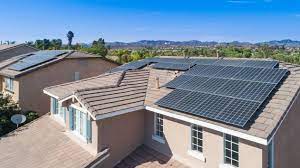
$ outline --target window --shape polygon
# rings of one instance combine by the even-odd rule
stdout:
[[[84,139],[88,142],[91,142],[91,133],[92,135],[91,126],[91,120],[89,116],[87,114],[80,111],[74,108],[70,107],[70,112],[69,110],[70,116],[70,121],[69,119],[70,128],[75,134],[80,136],[80,137]]]
[[[75,72],[74,75],[74,79],[75,81],[80,80],[80,72]]]
[[[235,167],[239,167],[239,141],[238,137],[233,136],[226,134],[224,136],[224,160],[225,164],[229,164],[235,166]]]
[[[5,81],[5,89],[11,91],[13,91],[13,79],[11,78],[6,78],[4,79]]]
[[[268,168],[274,168],[274,140],[272,140],[268,145]]]
[[[202,127],[193,124],[191,128],[191,150],[201,152],[202,154],[203,150],[203,140]]]
[[[165,137],[164,136],[163,129],[163,116],[164,115],[160,114],[155,113],[155,135],[161,138]]]
[[[51,112],[54,114],[58,114],[59,110],[58,100],[52,97],[51,98]]]

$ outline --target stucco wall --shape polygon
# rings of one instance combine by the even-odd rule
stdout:
[[[190,123],[188,123],[164,116],[164,124],[165,144],[162,144],[152,139],[152,137],[154,130],[154,113],[147,111],[145,114],[145,144],[154,149],[172,157],[192,167],[203,168],[216,168],[223,163],[223,134],[209,129],[203,128],[203,154],[206,160],[205,162],[197,159],[191,156],[187,153],[190,146],[190,142],[191,132]],[[266,149],[262,146],[248,142],[248,141],[240,139],[239,147],[240,153],[239,157],[240,161],[240,168],[263,168],[266,162],[264,158],[266,154]]]
[[[140,145],[143,144],[144,136],[144,111],[137,111],[102,120],[97,121],[99,131],[98,133],[99,151],[106,148],[106,147],[110,148],[110,155],[104,162],[100,167],[108,168],[112,167],[124,158]]]
[[[296,99],[287,116],[276,134],[274,138],[274,150],[275,164],[275,168],[295,168],[300,167],[300,130],[300,120],[299,122],[300,116],[300,96],[298,95]]]
[[[6,94],[10,95],[13,101],[15,102],[19,102],[19,81],[15,79],[13,79],[13,92],[9,91],[5,89],[5,81],[3,76],[1,76],[0,79],[2,81],[1,84],[1,88],[3,89],[1,89],[4,94]]]
[[[37,111],[41,115],[42,115],[50,111],[49,105],[50,99],[51,98],[43,93],[43,89],[46,87],[64,83],[67,82],[74,81],[74,72],[80,72],[80,77],[81,79],[94,76],[99,75],[107,71],[112,67],[116,66],[115,64],[104,60],[99,58],[87,58],[85,59],[66,59],[57,63],[45,67],[27,74],[15,79],[19,81],[19,92],[14,94],[19,94],[19,101],[20,107],[24,110],[32,110]]]
[[[33,48],[23,45],[25,46],[20,46],[13,48],[5,50],[0,51],[0,61],[2,61],[10,58],[16,56],[23,54],[24,54],[28,53],[33,52],[38,50]]]

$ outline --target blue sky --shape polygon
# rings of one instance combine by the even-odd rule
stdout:
[[[1,21],[0,36],[0,40],[13,40],[21,42],[38,39],[49,38],[60,38],[66,41],[65,35],[68,30],[72,30],[75,34],[74,42],[89,42],[102,36],[107,41],[123,41],[127,42],[141,40],[145,39],[150,40],[190,40],[213,41],[234,41],[234,40],[255,42],[260,41],[277,40],[290,38],[291,39],[300,40],[300,0],[184,0],[150,0],[146,1],[142,0],[8,0],[0,0]]]

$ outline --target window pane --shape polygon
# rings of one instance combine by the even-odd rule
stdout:
[[[231,159],[231,151],[230,150],[226,150],[225,155],[226,157],[230,157]]]
[[[232,157],[234,160],[238,160],[238,153],[234,152],[232,152]]]
[[[226,133],[225,138],[226,140],[231,141],[231,136],[227,134]]]
[[[230,164],[231,164],[231,159],[226,157],[225,159],[225,163]]]
[[[238,152],[238,145],[236,144],[232,144],[232,150]]]
[[[232,137],[232,141],[236,143],[238,143],[238,138],[233,136]]]
[[[202,132],[198,132],[198,138],[202,139]]]
[[[227,149],[231,149],[231,143],[227,141],[225,142],[226,146]]]
[[[232,165],[233,165],[237,167],[239,166],[239,163],[236,161],[232,160]]]

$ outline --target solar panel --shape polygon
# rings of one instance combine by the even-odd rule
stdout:
[[[207,68],[210,66],[208,65],[198,65],[194,66],[189,70],[184,73],[187,75],[198,75],[199,74]]]
[[[215,59],[194,59],[197,61],[193,62],[198,65],[210,65],[219,60]]]
[[[198,87],[204,83],[209,79],[208,77],[204,77],[194,76],[194,77],[190,79],[185,83],[175,88],[190,90],[194,90]]]
[[[217,66],[211,65],[209,66],[202,71],[197,74],[194,75],[201,76],[212,76],[223,70],[225,67],[226,66]]]
[[[277,85],[273,84],[266,83],[254,82],[249,82],[249,85],[246,86],[245,89],[241,90],[243,91],[239,93],[241,94],[237,94],[237,97],[250,100],[259,102],[263,102],[270,94],[275,87]]]
[[[214,77],[226,78],[230,78],[234,77],[237,73],[241,71],[242,69],[241,67],[237,67],[229,66],[227,67],[226,67],[216,74],[215,73]]]
[[[260,68],[244,67],[240,72],[233,76],[233,79],[246,80],[253,80],[265,69]]]
[[[119,67],[121,67],[125,69],[131,69],[132,70],[139,69],[149,64],[148,62],[140,61],[136,61],[132,62],[125,64]]]
[[[218,120],[223,122],[241,127],[244,127],[258,109],[259,109],[260,103],[256,102],[238,99],[233,99],[223,110],[212,118],[213,119]]]
[[[190,111],[191,113],[205,117],[209,118],[213,118],[220,112],[225,109],[228,105],[233,99],[233,98],[226,97],[215,95],[207,95],[208,99],[200,103],[199,104],[196,108]]]
[[[245,62],[247,61],[245,60],[231,60],[221,59],[213,63],[213,65],[228,66],[239,66]]]
[[[172,65],[172,63],[166,63],[160,62],[155,64],[154,63],[153,68],[158,69],[167,69],[171,67]]]
[[[9,65],[9,69],[15,70],[17,71],[21,71],[29,68],[34,66],[51,60],[56,58],[56,57],[65,53],[66,53],[66,51],[50,50],[48,51],[41,51],[35,52],[24,58],[15,63],[10,66]]]
[[[172,66],[168,68],[171,70],[187,70],[191,68],[194,64],[186,64],[180,63],[182,64],[175,64],[171,65]]]
[[[186,83],[188,81],[193,78],[193,76],[183,75],[179,75],[181,76],[177,77],[173,80],[169,82],[165,85],[165,87],[172,88],[176,88],[178,87],[184,83]]]
[[[273,68],[278,66],[279,65],[278,61],[270,61],[254,60],[248,60],[242,64],[240,65],[243,66],[253,67],[268,68]]]
[[[175,107],[176,102],[180,101],[180,100],[192,92],[185,90],[183,90],[177,89],[173,91],[168,94],[159,100],[154,104],[156,104],[160,106],[169,108],[173,108],[174,105]]]
[[[288,73],[288,70],[286,69],[265,69],[253,80],[263,82],[276,83],[276,84],[280,82],[284,76]]]
[[[217,94],[228,96],[236,97],[240,92],[243,92],[244,88],[249,85],[250,82],[245,81],[233,80],[228,80],[228,82],[226,83],[215,92]]]
[[[228,79],[215,78],[211,78],[204,83],[196,88],[195,87],[195,91],[197,91],[209,93],[213,93],[224,85],[228,80]]]
[[[172,107],[173,108],[180,111],[187,112],[187,113],[190,112],[198,106],[200,105],[198,104],[206,100],[206,99],[210,97],[207,94],[199,92],[192,92],[186,96],[176,103],[177,104]]]

